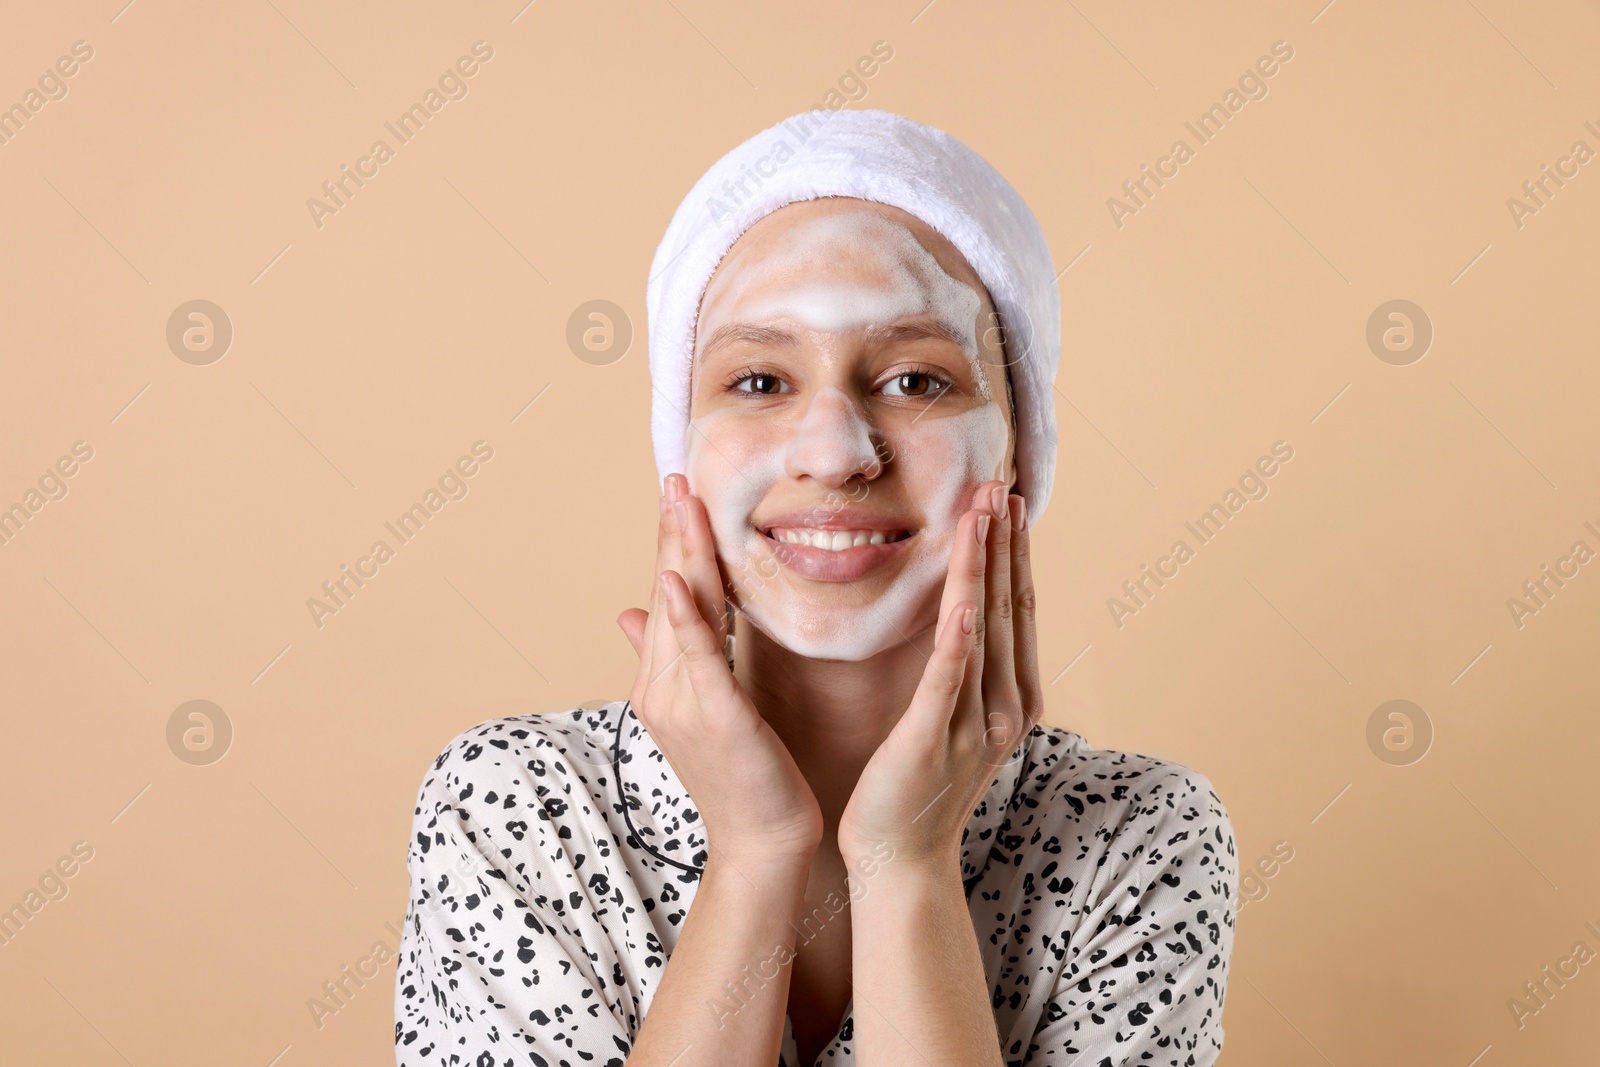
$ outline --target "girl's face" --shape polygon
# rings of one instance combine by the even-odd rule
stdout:
[[[860,661],[909,640],[935,623],[957,523],[981,482],[1014,480],[1010,407],[1001,334],[988,292],[956,248],[924,222],[897,208],[845,196],[794,203],[763,217],[740,237],[719,266],[703,297],[696,333],[686,480],[708,511],[730,600],[776,643],[809,658]]]

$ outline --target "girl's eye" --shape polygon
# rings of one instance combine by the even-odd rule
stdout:
[[[787,384],[774,375],[756,372],[742,376],[733,383],[735,390],[758,395],[778,395],[783,392],[792,390]]]
[[[931,374],[919,372],[907,372],[897,376],[884,386],[886,396],[925,397],[936,395],[949,385]]]

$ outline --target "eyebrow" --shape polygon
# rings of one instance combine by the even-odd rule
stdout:
[[[925,339],[939,339],[947,341],[965,350],[966,341],[959,331],[942,320],[925,320],[868,327],[865,332],[868,338],[885,344]]]
[[[797,336],[792,332],[781,328],[761,326],[747,323],[728,323],[720,327],[709,336],[702,350],[702,357],[708,356],[721,347],[740,341],[744,341],[768,347],[791,346],[798,342]]]
[[[965,350],[966,340],[958,331],[942,320],[930,320],[868,326],[862,331],[868,340],[884,344],[888,344],[927,339],[945,340]],[[728,323],[720,327],[709,336],[702,351],[702,357],[708,356],[719,348],[740,341],[771,347],[792,346],[799,342],[796,334],[786,329],[745,323]]]

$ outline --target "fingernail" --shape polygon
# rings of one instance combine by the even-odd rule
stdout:
[[[961,627],[964,633],[971,634],[974,628],[976,608],[972,607],[967,607],[963,612],[961,620]]]
[[[677,518],[679,531],[686,529],[689,523],[686,503],[681,499],[673,505],[673,509]]]
[[[980,546],[985,546],[991,518],[989,514],[981,514],[978,519],[976,525],[976,531],[977,541]]]
[[[1004,487],[996,487],[991,492],[991,508],[997,518],[1004,520],[1008,517],[1008,495]]]
[[[676,532],[680,529],[678,518],[680,514],[677,505],[672,505],[665,510],[664,515],[664,520],[666,528],[669,532]]]
[[[678,480],[680,476],[675,473],[669,475],[666,482],[666,494],[669,503],[676,503],[680,495]]]
[[[1026,502],[1024,498],[1019,495],[1016,504],[1012,509],[1011,517],[1013,530],[1020,532],[1026,524]]]

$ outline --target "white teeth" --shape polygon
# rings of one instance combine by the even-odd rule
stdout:
[[[839,551],[861,545],[882,544],[901,539],[901,535],[893,535],[883,530],[833,531],[799,528],[779,528],[771,531],[772,537],[785,543],[808,546],[829,551]]]

